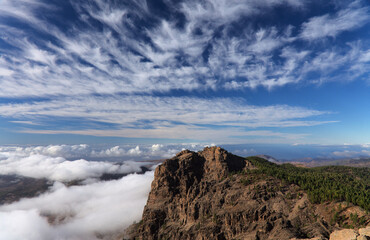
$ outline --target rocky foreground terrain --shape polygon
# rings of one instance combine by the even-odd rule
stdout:
[[[297,186],[259,172],[249,159],[233,155],[218,147],[211,147],[199,152],[194,152],[186,150],[179,153],[173,158],[165,161],[155,170],[155,177],[141,221],[131,226],[127,231],[126,239],[216,239],[220,240],[225,239],[272,239],[276,240],[295,239],[369,239],[369,228],[364,228],[369,222],[369,216],[364,210],[351,204],[338,202],[329,202],[318,204],[312,204],[308,199],[307,194]],[[336,222],[340,218],[342,224],[350,225],[356,229],[343,230],[348,232],[338,231],[342,227]],[[350,220],[349,214],[361,220],[361,229]]]

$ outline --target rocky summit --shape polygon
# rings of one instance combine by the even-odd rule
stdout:
[[[144,212],[141,221],[131,226],[127,231],[126,239],[140,239],[144,240],[165,239],[197,239],[201,240],[212,239],[249,239],[253,240],[272,239],[276,240],[295,239],[330,239],[330,233],[337,229],[323,213],[325,208],[328,212],[332,209],[310,203],[306,194],[297,186],[259,172],[249,159],[236,156],[219,147],[207,147],[203,151],[195,152],[184,150],[171,159],[165,160],[155,171],[155,176]]]

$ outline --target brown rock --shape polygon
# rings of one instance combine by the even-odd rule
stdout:
[[[359,234],[362,235],[369,237],[370,237],[370,226],[365,227],[367,228],[363,228],[359,229]]]
[[[338,230],[333,232],[330,236],[330,240],[356,240],[358,235],[358,234],[355,230],[351,229],[345,229],[341,230]]]
[[[370,238],[366,236],[362,235],[361,235],[357,237],[357,240],[369,240]]]
[[[294,238],[288,240],[323,240],[323,238],[321,237],[316,237],[312,238],[303,238],[305,239],[298,238]]]
[[[187,150],[178,153],[174,158],[166,160],[155,171],[155,176],[141,222],[130,228],[129,239],[143,239],[147,240],[162,239],[197,239],[201,240],[212,239],[232,239],[287,240],[292,238],[303,239],[328,239],[329,233],[328,224],[318,221],[315,216],[315,207],[307,200],[307,196],[297,186],[284,183],[279,180],[254,171],[255,167],[244,158],[236,156],[218,147],[211,147],[197,153]],[[286,199],[286,194],[293,197]]]

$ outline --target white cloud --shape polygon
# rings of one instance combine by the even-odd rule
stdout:
[[[92,156],[103,157],[112,157],[123,156],[127,154],[127,153],[124,149],[119,146],[114,146],[114,147],[107,149],[99,151],[98,152],[94,150],[92,152]]]
[[[34,125],[40,125],[38,123],[30,121],[10,121],[10,122],[19,124]]]
[[[178,4],[167,1],[169,10],[185,17],[180,23],[172,18],[163,18],[153,13],[143,0],[119,4],[115,1],[71,1],[77,17],[62,29],[43,13],[57,14],[60,9],[51,2],[32,0],[2,1],[0,19],[10,18],[28,26],[35,34],[30,34],[29,30],[6,22],[0,23],[1,39],[11,47],[2,50],[0,61],[0,97],[13,98],[41,97],[49,100],[0,105],[0,116],[10,118],[13,123],[25,124],[29,123],[40,124],[36,131],[32,126],[20,130],[30,133],[76,133],[104,136],[135,136],[134,130],[142,137],[164,137],[175,138],[178,130],[185,139],[193,134],[220,138],[224,133],[231,137],[249,136],[243,128],[313,126],[333,122],[327,120],[317,121],[312,118],[329,112],[289,106],[253,106],[237,99],[215,98],[208,100],[192,97],[152,97],[153,91],[171,95],[173,90],[179,90],[203,92],[212,89],[217,94],[224,90],[239,91],[248,88],[256,89],[261,86],[270,90],[289,84],[311,83],[318,84],[328,81],[347,81],[366,78],[370,62],[368,44],[364,41],[349,42],[345,47],[339,46],[317,48],[315,44],[297,47],[295,43],[301,39],[313,40],[329,36],[338,36],[341,32],[360,28],[369,20],[368,9],[360,1],[356,1],[346,8],[339,7],[336,13],[310,18],[296,31],[292,25],[282,26],[272,24],[256,28],[253,21],[278,6],[288,6],[287,11],[302,11],[307,1],[292,0],[282,1],[273,0],[253,1],[188,1]],[[107,129],[51,129],[47,122],[61,117],[73,118],[78,117],[87,122],[92,121],[112,124],[119,130]],[[106,157],[129,155],[129,149],[104,149]],[[248,16],[251,22],[235,33],[239,20]],[[151,24],[142,29],[136,21],[144,22],[150,20]],[[214,125],[231,129],[214,130],[204,125]],[[281,132],[273,132],[288,139],[292,136]],[[147,131],[142,129],[143,122],[149,122]],[[136,157],[135,150],[131,155]],[[38,37],[40,32],[44,37]]]
[[[352,157],[357,155],[358,153],[359,152],[351,151],[345,150],[347,151],[334,151],[332,154],[337,157]]]
[[[159,91],[168,91],[172,89],[182,89],[187,90],[215,88],[219,87],[213,78],[215,69],[207,63],[202,61],[202,54],[205,49],[219,27],[230,24],[243,16],[249,16],[259,14],[265,10],[281,4],[286,4],[295,7],[302,6],[301,1],[206,1],[201,4],[197,1],[188,1],[179,5],[170,5],[175,10],[183,13],[187,20],[183,29],[179,29],[174,22],[161,19],[159,25],[147,29],[145,33],[150,42],[144,41],[135,37],[136,33],[132,31],[136,24],[129,15],[142,18],[148,15],[148,9],[144,1],[136,1],[123,6],[107,1],[97,1],[87,3],[73,0],[72,4],[79,15],[81,20],[87,23],[88,27],[81,30],[78,26],[71,26],[67,32],[61,30],[55,25],[44,20],[45,16],[40,15],[41,9],[47,9],[51,12],[59,9],[50,3],[43,3],[39,1],[3,1],[0,17],[13,17],[58,40],[54,42],[33,38],[23,29],[6,25],[2,28],[5,42],[18,50],[8,50],[4,53],[4,57],[0,64],[0,73],[9,77],[0,79],[2,87],[0,97],[13,97],[92,94],[115,94],[121,92],[131,93]],[[256,51],[267,51],[276,48],[281,42],[270,38],[266,38],[259,42]],[[90,17],[102,23],[102,31],[89,21]],[[175,59],[182,53],[189,66],[183,66],[181,61]],[[201,36],[193,33],[198,30],[202,31]],[[221,68],[216,74],[223,73]],[[117,32],[120,36],[116,37]],[[146,59],[151,61],[142,61]]]
[[[15,72],[10,69],[0,68],[0,77],[9,77],[14,74],[14,73]]]
[[[4,212],[0,211],[0,238],[10,240],[27,239],[32,240],[41,239],[39,240],[48,239],[52,239],[52,227],[48,225],[46,219],[40,217],[36,209],[32,209],[28,211],[20,210],[16,210],[9,212]]]
[[[33,11],[37,9],[51,10],[52,8],[50,5],[42,3],[41,1],[37,0],[2,0],[1,3],[0,13],[0,17],[8,16],[25,21],[32,24],[39,25],[41,21],[35,16]]]
[[[258,106],[248,105],[238,98],[214,98],[210,99],[183,97],[122,96],[118,97],[105,96],[98,97],[61,98],[56,100],[21,104],[8,104],[0,105],[0,115],[2,116],[34,121],[38,119],[43,121],[60,117],[67,118],[82,118],[89,121],[115,124],[114,128],[95,129],[90,127],[78,130],[62,129],[44,130],[22,129],[21,132],[50,134],[63,133],[68,133],[101,136],[114,136],[140,138],[177,138],[181,139],[199,137],[203,140],[209,141],[215,138],[225,140],[237,136],[249,136],[247,130],[243,128],[312,126],[331,123],[336,121],[318,121],[310,119],[318,116],[330,114],[329,112],[283,105],[269,106]],[[134,156],[140,154],[140,149],[124,150],[129,155]],[[113,156],[120,149],[110,149],[105,154]],[[141,122],[146,123],[143,129]],[[216,129],[212,126],[223,126]]]
[[[341,49],[335,47],[329,48],[319,53],[310,59],[306,60],[300,69],[301,73],[301,79],[311,73],[315,73],[321,76],[316,78],[311,82],[313,83],[321,84],[321,83],[330,81],[345,82],[352,81],[360,78],[365,75],[370,64],[370,59],[367,59],[368,50],[361,45],[365,45],[360,41],[356,43],[348,44],[348,47]]]
[[[228,126],[266,127],[279,125],[283,127],[285,122],[288,126],[311,125],[315,125],[314,121],[297,120],[331,113],[329,112],[321,111],[283,105],[269,106],[255,106],[244,103],[241,99],[231,98],[216,98],[210,99],[183,97],[161,97],[139,96],[125,96],[117,97],[105,96],[103,97],[96,97],[63,98],[50,101],[19,104],[6,104],[0,105],[0,115],[6,117],[39,118],[47,116],[52,117],[80,117],[92,121],[97,121],[118,124],[137,128],[138,122],[143,121],[153,122],[153,128],[159,123],[159,126],[164,126],[172,121],[188,124],[220,124]]]
[[[191,25],[193,25],[196,27],[202,26],[201,23],[205,23],[202,28],[215,28],[224,24],[233,22],[237,20],[243,16],[253,16],[268,10],[278,5],[285,5],[290,6],[294,8],[299,8],[304,6],[304,1],[296,0],[289,1],[266,0],[253,1],[224,0],[210,1],[212,0],[207,0],[202,2],[196,1],[187,1],[181,4],[181,11],[184,12]]]
[[[163,147],[163,145],[161,144],[153,144],[155,145],[151,145],[153,146],[151,147],[153,152],[155,152],[160,151]]]
[[[186,1],[180,4],[167,2],[172,11],[177,11],[185,16],[183,27],[179,27],[177,22],[171,19],[163,19],[151,13],[144,1],[133,1],[123,5],[113,1],[103,1],[99,0],[91,2],[73,1],[71,3],[79,18],[86,26],[82,29],[79,24],[68,26],[68,31],[62,30],[56,25],[45,20],[46,16],[41,14],[46,9],[50,12],[57,11],[57,7],[52,4],[34,0],[30,1],[2,1],[0,17],[13,17],[48,36],[56,41],[44,40],[30,35],[26,30],[15,26],[1,24],[2,40],[14,48],[5,49],[0,60],[0,81],[2,88],[0,97],[52,96],[66,95],[71,96],[90,94],[149,93],[154,91],[165,92],[172,90],[190,90],[255,88],[261,86],[271,89],[304,80],[304,75],[300,75],[302,62],[291,58],[276,62],[272,56],[287,44],[296,40],[299,36],[292,36],[292,25],[280,29],[271,25],[257,30],[245,25],[239,37],[230,37],[228,32],[241,17],[252,17],[264,14],[279,5],[289,6],[291,11],[304,9],[305,1],[294,0],[280,1],[273,0],[255,1]],[[335,15],[325,15],[313,18],[303,24],[300,36],[306,39],[316,39],[327,35],[335,36],[342,31],[353,29],[364,25],[368,19],[368,8],[360,6],[360,2],[354,2],[349,8],[340,10]],[[153,26],[140,30],[134,19],[145,19],[149,16],[155,19]],[[353,65],[353,71],[361,67],[362,71],[357,71],[359,75],[363,74],[364,65]],[[204,51],[209,51],[208,59],[203,58]],[[99,29],[92,19],[101,23]]]
[[[13,174],[36,178],[45,178],[55,182],[53,186],[46,192],[36,197],[23,199],[17,202],[0,206],[0,239],[15,240],[21,239],[38,240],[58,239],[63,240],[84,240],[101,239],[101,235],[108,239],[114,239],[122,236],[123,231],[135,221],[140,220],[147,198],[154,175],[153,171],[142,174],[130,174],[118,180],[102,181],[95,179],[105,173],[131,173],[141,171],[141,166],[147,166],[154,165],[147,162],[124,161],[123,163],[111,162],[88,161],[81,159],[73,161],[66,160],[63,156],[74,157],[81,156],[96,157],[97,149],[85,144],[79,145],[60,145],[38,146],[6,146],[0,147],[0,174]],[[128,146],[107,147],[101,157],[114,156],[121,154],[130,155],[130,151],[141,156],[152,154],[152,145],[141,148]],[[70,181],[82,179],[81,185],[67,187],[59,181]],[[172,146],[162,147],[169,150]]]
[[[129,175],[119,180],[94,183],[86,185],[67,187],[60,183],[56,183],[51,191],[34,198],[26,199],[7,205],[0,206],[0,239],[14,240],[19,239],[40,240],[53,239],[68,240],[66,239],[87,240],[98,239],[97,235],[104,235],[111,239],[118,236],[115,234],[122,234],[123,230],[135,221],[140,220],[142,213],[150,188],[150,184],[153,178],[153,172],[149,172],[143,175]],[[53,225],[49,224],[45,216],[50,216],[54,218]]]
[[[55,158],[60,157],[70,159],[78,159],[83,158],[89,156],[91,151],[92,151],[90,146],[86,144],[73,145],[69,145],[64,144],[60,145],[36,146],[29,146],[23,147],[19,146],[15,147],[8,147],[6,146],[0,147],[0,154],[9,157],[13,157],[17,158],[28,157],[34,155],[40,155],[47,156]]]
[[[124,174],[135,172],[141,172],[141,166],[153,164],[146,162],[125,161],[120,163],[97,161],[88,161],[84,159],[80,159],[77,157],[93,158],[98,157],[103,159],[107,157],[120,157],[125,156],[128,158],[132,156],[141,157],[152,155],[151,148],[144,152],[140,151],[139,145],[135,148],[130,148],[128,145],[126,150],[118,146],[98,151],[83,143],[82,145],[55,145],[27,147],[0,147],[0,174],[6,175],[13,174],[29,177],[38,178],[45,178],[50,180],[67,182],[74,180],[81,180],[91,178],[97,178],[105,173]],[[66,157],[73,159],[78,160],[66,160]]]
[[[255,149],[251,148],[249,149],[238,149],[233,152],[233,154],[236,154],[240,156],[247,156],[256,155],[258,153]]]
[[[6,175],[13,174],[29,177],[38,178],[45,178],[58,181],[65,181],[65,182],[74,180],[100,177],[103,173],[121,173],[140,172],[142,163],[134,162],[125,162],[121,165],[107,162],[97,162],[84,160],[84,159],[69,161],[61,157],[51,157],[40,155],[31,155],[27,157],[10,156],[9,158],[0,161],[0,174]]]
[[[219,144],[232,143],[290,143],[298,139],[303,140],[311,134],[301,133],[289,133],[270,131],[247,131],[243,128],[237,127],[214,129],[203,127],[196,127],[174,126],[172,127],[162,127],[154,129],[129,129],[107,130],[96,130],[92,129],[82,130],[25,130],[24,133],[41,134],[72,134],[92,136],[111,136],[120,137],[143,138],[163,138],[164,135],[168,139],[180,139],[188,141],[190,140],[197,141],[214,141]]]
[[[93,157],[98,157],[102,158],[107,157],[112,157],[127,158],[129,159],[133,157],[136,159],[142,159],[153,160],[159,158],[170,158],[174,156],[178,152],[182,150],[182,146],[174,145],[152,144],[154,145],[143,145],[134,147],[128,146],[115,146],[107,149],[99,150],[92,150],[90,156]],[[203,145],[195,145],[193,146],[187,146],[194,150],[199,150],[205,146]],[[146,162],[141,162],[141,165],[146,165]],[[134,136],[139,136],[138,134]]]
[[[364,150],[356,151],[352,150],[338,151],[334,151],[332,154],[337,157],[349,158],[358,157],[364,157],[362,156],[370,157],[370,151],[363,149]]]
[[[131,155],[140,155],[142,153],[139,146],[136,146],[136,147],[129,150],[128,153]]]
[[[318,39],[325,37],[335,37],[339,34],[344,31],[353,30],[358,28],[369,22],[370,18],[369,11],[369,7],[358,7],[359,1],[354,1],[350,6],[346,8],[339,11],[334,15],[327,14],[309,19],[307,22],[303,23],[302,27],[302,31],[300,35],[303,39],[309,40],[313,40]]]
[[[249,51],[255,52],[258,53],[270,52],[280,46],[284,44],[284,41],[287,41],[287,39],[282,38],[277,35],[277,31],[274,27],[268,31],[265,29],[260,29],[256,32],[255,33],[255,42],[253,43],[248,47]]]
[[[95,174],[90,172],[94,165],[101,173],[105,173],[104,166],[113,173],[124,173],[141,172],[141,166],[147,167],[154,164],[149,160],[154,160],[173,157],[178,152],[185,148],[195,151],[199,151],[210,144],[185,144],[156,144],[148,145],[142,144],[135,146],[131,145],[103,146],[91,146],[86,144],[74,145],[59,145],[37,146],[0,146],[0,165],[4,166],[4,171],[21,174],[28,176],[37,176],[37,173],[33,173],[39,168],[53,168],[55,171],[63,169],[63,162],[68,162],[64,166],[68,165],[69,168],[77,167],[82,172],[86,172],[82,175],[95,176],[100,176],[99,171]],[[28,163],[29,158],[35,159],[33,161],[39,162],[38,166],[32,166],[28,171],[20,169],[24,164],[33,165]],[[53,173],[38,173],[41,178]],[[75,160],[80,160],[79,164],[73,162]],[[43,162],[42,159],[47,159],[49,162]],[[108,157],[111,162],[106,162]],[[94,160],[92,163],[88,160]],[[119,162],[119,166],[115,165]],[[88,161],[82,160],[87,159]]]

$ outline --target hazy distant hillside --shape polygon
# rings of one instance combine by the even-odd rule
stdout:
[[[298,166],[312,167],[327,166],[340,166],[359,167],[363,167],[370,168],[370,158],[353,158],[349,159],[317,159],[306,161],[294,161],[289,163],[291,163]]]
[[[13,175],[0,175],[0,205],[13,202],[25,197],[33,197],[36,195],[46,191],[51,185],[46,179],[36,179]]]

